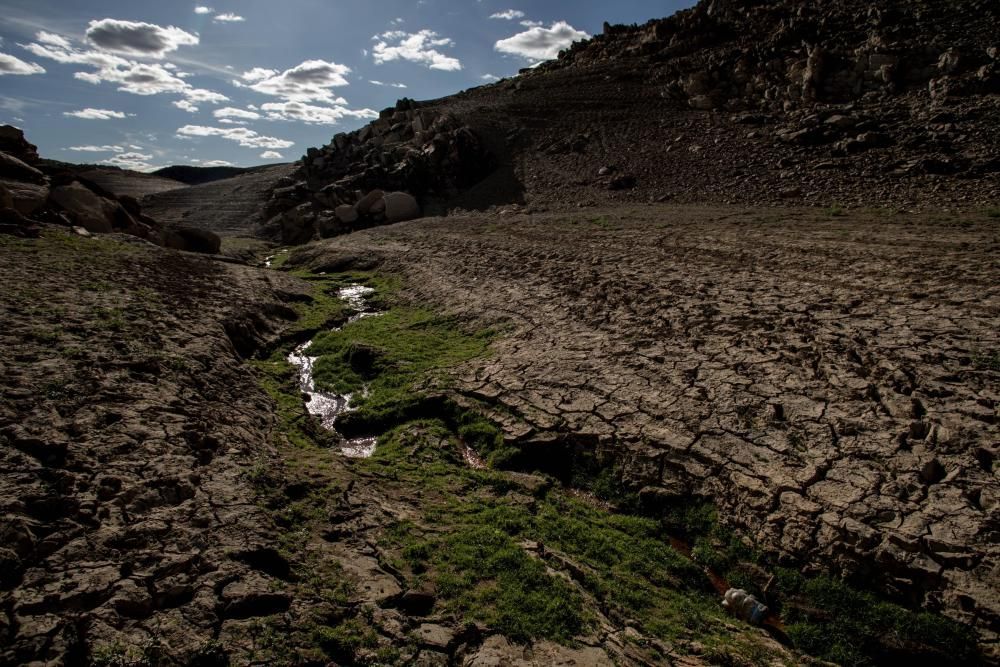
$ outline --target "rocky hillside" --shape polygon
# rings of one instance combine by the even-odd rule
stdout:
[[[639,26],[605,26],[604,33],[515,78],[425,103],[402,100],[368,126],[308,152],[291,184],[284,184],[267,210],[279,230],[282,213],[294,209],[295,229],[319,234],[317,218],[340,205],[354,204],[372,188],[402,190],[418,196],[427,212],[525,204],[538,208],[588,205],[618,201],[715,201],[751,204],[785,202],[827,205],[982,206],[1000,199],[1000,151],[995,129],[1000,123],[1000,43],[991,27],[1000,22],[1000,6],[983,0],[911,2],[704,0],[693,9]]]

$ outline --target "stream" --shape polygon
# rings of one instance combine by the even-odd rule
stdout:
[[[323,427],[334,432],[336,422],[339,417],[355,409],[352,404],[353,394],[339,394],[321,391],[316,388],[314,374],[315,357],[309,355],[309,350],[314,343],[311,340],[293,349],[286,360],[298,369],[300,389],[307,397],[306,406],[309,413],[319,418]],[[358,284],[353,284],[339,289],[337,296],[345,302],[354,313],[348,320],[347,324],[366,317],[379,316],[381,313],[368,310],[367,297],[374,293],[374,289]],[[346,456],[354,458],[368,458],[374,453],[377,439],[375,436],[345,440],[341,447],[341,452]]]

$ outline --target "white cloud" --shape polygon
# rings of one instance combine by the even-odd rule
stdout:
[[[576,29],[564,21],[559,21],[547,29],[543,27],[534,27],[506,39],[497,41],[494,47],[498,52],[520,56],[532,60],[549,60],[557,57],[559,52],[568,47],[575,41],[590,38],[587,33]]]
[[[378,117],[378,113],[370,109],[351,110],[343,106],[323,107],[310,105],[296,101],[288,101],[279,103],[266,103],[262,105],[262,110],[266,112],[269,120],[297,121],[312,124],[334,125],[344,118],[373,119]]]
[[[128,152],[115,155],[107,159],[103,160],[98,164],[103,164],[120,167],[129,170],[146,172],[155,170],[157,167],[147,162],[154,156],[135,152]]]
[[[99,120],[122,119],[126,117],[126,113],[112,110],[92,108],[86,108],[81,110],[63,113],[64,116],[93,120]]]
[[[436,32],[424,29],[416,33],[408,33],[401,31],[390,31],[374,37],[373,57],[376,65],[398,60],[404,60],[425,65],[431,69],[447,71],[462,70],[462,63],[457,59],[443,54],[434,47],[449,47],[455,45],[451,39],[439,37]]]
[[[491,73],[488,73],[481,76],[480,79],[484,81],[490,82],[494,82],[499,80],[501,78]]]
[[[334,99],[331,88],[349,85],[346,76],[352,70],[347,66],[321,60],[310,60],[282,72],[260,68],[255,68],[243,74],[244,80],[250,83],[249,88],[261,93],[302,102],[345,103],[341,98]],[[244,86],[239,81],[233,85]]]
[[[96,85],[103,83],[117,83],[119,91],[140,95],[152,95],[166,93],[184,95],[190,102],[205,102],[218,104],[229,100],[223,95],[207,90],[195,88],[182,79],[188,74],[176,70],[176,66],[170,63],[142,63],[105,52],[99,49],[81,49],[73,46],[71,41],[61,36],[45,32],[38,32],[34,43],[19,45],[35,55],[64,64],[75,64],[93,67],[94,71],[74,73],[74,78]]]
[[[402,89],[408,88],[406,84],[398,83],[388,83],[377,80],[370,80],[369,83],[378,86],[384,86]]]
[[[36,39],[41,43],[66,49],[71,48],[71,43],[65,38],[60,35],[43,31],[41,31],[36,34]]]
[[[186,88],[183,93],[189,101],[214,104],[220,104],[224,102],[228,102],[229,98],[224,95],[207,89]]]
[[[220,119],[227,118],[232,118],[254,120],[260,119],[261,115],[253,111],[249,111],[237,108],[230,107],[226,107],[215,110],[213,114],[215,117]]]
[[[510,9],[492,14],[489,18],[494,19],[512,20],[517,19],[524,18],[525,14],[523,11],[517,10]]]
[[[204,15],[212,13],[214,11],[211,7],[203,6],[196,6],[194,10],[195,14]]]
[[[522,26],[531,28],[532,27],[536,27],[545,25],[542,22],[530,20],[524,20],[519,22]]]
[[[181,100],[176,100],[171,103],[175,106],[180,109],[190,113],[195,113],[200,109],[188,100],[183,99]]]
[[[283,155],[276,151],[266,151],[260,154],[260,158],[265,159],[283,159]]]
[[[213,19],[213,21],[218,22],[241,22],[245,21],[245,18],[239,15],[232,13],[223,13],[216,15]]]
[[[222,124],[239,125],[243,126],[248,125],[248,121],[229,119],[231,118],[222,118],[217,121]]]
[[[121,153],[125,150],[123,147],[115,145],[105,145],[101,146],[89,145],[84,146],[73,146],[68,148],[68,150],[79,152],[104,152]]]
[[[28,63],[12,55],[0,53],[0,75],[25,75],[42,74],[46,72],[44,68],[34,63]]]
[[[108,51],[134,56],[160,58],[184,45],[197,45],[200,41],[198,36],[172,26],[164,27],[154,24],[107,18],[90,22],[86,34],[88,41],[99,48]]]
[[[273,77],[279,73],[277,70],[268,69],[256,67],[243,73],[242,78],[248,82],[254,82],[259,81]]]
[[[273,137],[263,136],[254,131],[243,127],[225,128],[191,125],[187,125],[177,129],[177,136],[187,138],[217,136],[239,143],[240,146],[253,148],[280,149],[291,147],[294,142]]]
[[[202,163],[202,166],[207,167],[224,167],[235,166],[234,164],[228,161],[222,160],[210,160]]]

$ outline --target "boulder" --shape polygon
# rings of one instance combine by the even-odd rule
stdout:
[[[34,163],[39,160],[39,156],[37,152],[37,147],[26,140],[23,131],[11,125],[0,126],[0,151],[10,154],[27,163]]]
[[[14,156],[4,152],[0,152],[0,178],[10,179],[20,181],[39,184],[44,183],[44,176],[42,172],[26,163]]]
[[[68,212],[76,224],[94,233],[109,233],[113,231],[113,225],[119,204],[102,198],[76,181],[69,185],[61,186],[53,189],[50,196],[51,200]]]
[[[420,207],[416,199],[410,194],[403,192],[392,192],[384,195],[382,200],[385,206],[385,217],[388,222],[399,222],[419,218],[421,214]]]
[[[316,216],[311,205],[307,203],[293,208],[281,214],[277,219],[280,226],[280,237],[283,244],[296,245],[307,243],[312,240],[316,233],[315,222]]]
[[[321,238],[329,238],[343,234],[348,232],[349,230],[341,220],[328,212],[324,212],[317,217],[316,224],[319,234]]]
[[[348,205],[340,205],[335,210],[336,219],[345,224],[354,224],[359,218],[358,211],[354,206]]]
[[[383,198],[384,192],[381,190],[376,189],[371,191],[359,200],[355,206],[358,214],[362,216],[367,215],[371,212],[372,206]]]
[[[0,186],[11,199],[11,207],[23,215],[30,215],[44,206],[50,193],[49,188],[43,185],[39,185],[13,181],[0,181]]]
[[[210,254],[218,254],[221,246],[221,238],[213,232],[207,230],[191,227],[182,226],[163,230],[163,246],[180,250]]]

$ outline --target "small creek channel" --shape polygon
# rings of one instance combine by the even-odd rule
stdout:
[[[314,341],[310,340],[294,349],[288,356],[288,361],[298,369],[301,390],[307,397],[306,406],[310,414],[319,417],[324,428],[335,432],[338,417],[352,411],[353,394],[339,394],[320,391],[315,387],[314,368],[316,358],[308,354]],[[352,284],[340,289],[337,294],[355,313],[348,318],[347,325],[362,318],[380,316],[381,312],[370,310],[367,299],[376,290],[359,284]],[[345,440],[340,449],[344,455],[353,458],[368,458],[374,454],[377,442],[376,436]],[[474,450],[463,443],[462,452],[466,464],[473,469],[486,469],[486,463]],[[763,624],[773,635],[787,642],[780,619],[774,612],[768,614]],[[729,583],[709,568],[703,568],[719,595],[724,595],[730,587]],[[571,495],[597,505],[608,511],[613,510],[590,493],[574,490]],[[686,557],[692,558],[691,544],[675,538],[670,538],[671,546]]]
[[[315,357],[309,355],[309,350],[313,344],[312,339],[294,349],[286,359],[298,369],[301,391],[307,396],[306,405],[309,413],[319,418],[324,428],[334,431],[338,417],[353,410],[352,402],[353,394],[338,394],[320,391],[316,388],[314,374]],[[377,316],[382,313],[369,310],[367,299],[375,290],[359,284],[353,284],[338,290],[338,297],[346,302],[354,313],[348,320],[348,324],[363,318]],[[368,458],[374,453],[377,437],[364,437],[344,441],[341,450],[344,455],[356,458]]]

